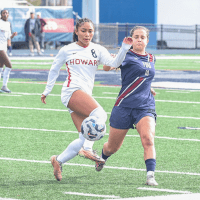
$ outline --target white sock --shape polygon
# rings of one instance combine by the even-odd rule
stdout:
[[[3,68],[4,67],[0,68],[0,81],[1,79],[1,75],[3,71]]]
[[[79,138],[70,143],[66,149],[66,150],[61,153],[57,158],[57,159],[59,162],[64,163],[70,160],[76,156],[83,145],[85,140],[85,139],[82,135],[82,133],[79,133]]]
[[[93,149],[92,150],[94,142],[95,141],[90,141],[86,139],[85,140],[83,147],[85,150],[92,151]]]
[[[11,68],[5,67],[5,69],[3,75],[3,86],[7,86],[7,85],[9,78],[11,70]]]

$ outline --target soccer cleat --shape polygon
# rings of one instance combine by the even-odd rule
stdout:
[[[57,160],[57,156],[55,155],[51,157],[51,163],[54,169],[54,175],[57,180],[57,181],[61,181],[62,179],[62,174],[61,176],[62,168],[62,164],[58,161]]]
[[[2,86],[1,91],[7,93],[11,93],[11,92],[6,86]]]
[[[105,160],[104,162],[96,162],[95,167],[96,171],[101,171],[103,168],[105,164]]]
[[[78,154],[79,156],[92,160],[92,161],[105,163],[105,160],[97,155],[95,152],[96,151],[91,150],[93,151],[82,149],[84,148],[81,148]]]
[[[38,55],[42,56],[44,54],[42,52],[38,52]]]
[[[147,171],[147,180],[145,184],[148,185],[153,186],[157,186],[158,184],[155,179],[154,172],[153,171],[149,171],[148,173]]]
[[[41,49],[41,52],[44,53],[44,49]]]
[[[34,53],[32,52],[31,51],[30,56],[34,56]]]

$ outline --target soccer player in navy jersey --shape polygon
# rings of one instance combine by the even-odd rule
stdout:
[[[154,99],[155,91],[151,90],[151,83],[154,77],[155,73],[155,57],[145,51],[147,45],[149,41],[149,30],[142,26],[135,26],[131,31],[131,36],[133,40],[132,48],[127,52],[126,57],[120,67],[121,70],[122,86],[112,111],[110,118],[110,129],[108,141],[104,144],[101,157],[106,161],[111,155],[117,152],[120,148],[129,129],[136,127],[136,129],[139,133],[144,150],[144,158],[146,166],[147,172],[147,179],[146,184],[153,186],[159,185],[158,184],[155,179],[154,173],[156,165],[156,153],[154,143],[155,128],[156,122],[155,101]],[[102,169],[105,163],[96,163],[96,170],[99,171]],[[108,70],[113,69],[108,66],[104,66],[104,70]]]
[[[136,26],[131,31],[131,35],[133,39],[133,43],[132,47],[127,54],[125,59],[120,67],[121,71],[122,82],[122,86],[112,111],[110,119],[110,130],[108,142],[104,144],[102,152],[102,157],[105,161],[120,148],[122,144],[127,132],[131,127],[132,129],[134,124],[140,136],[144,150],[144,158],[147,170],[147,178],[146,185],[158,185],[155,179],[154,173],[156,165],[156,153],[154,144],[154,140],[156,120],[155,104],[155,100],[151,91],[151,83],[154,77],[155,73],[155,58],[153,55],[146,53],[145,50],[149,40],[149,31],[146,27]],[[99,171],[103,168],[104,163],[96,163],[96,170]],[[109,66],[104,66],[104,69],[109,69]]]

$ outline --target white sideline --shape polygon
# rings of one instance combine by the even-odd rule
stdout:
[[[103,195],[91,194],[85,193],[71,192],[64,192],[64,194],[76,195],[83,196],[97,197],[112,198],[121,198],[119,196],[109,195]]]
[[[21,130],[37,131],[52,132],[68,133],[73,133],[77,134],[77,131],[71,131],[57,130],[41,129],[32,128],[16,127],[6,127],[0,126],[0,129],[6,129]],[[189,141],[200,142],[200,140],[198,139],[191,139],[179,138],[163,137],[159,136],[155,136],[155,138],[160,139],[174,140],[185,141]],[[138,137],[138,138],[141,136],[137,135],[126,135],[126,137]],[[107,132],[105,135],[109,135]]]
[[[33,110],[48,111],[54,111],[63,112],[67,112],[69,111],[65,109],[61,110],[63,109],[52,109],[38,108],[22,107],[5,106],[4,106],[0,106],[0,108],[16,109],[20,109],[24,110],[22,109]],[[200,120],[200,118],[196,117],[188,117],[176,116],[172,116],[158,115],[158,117],[169,118],[173,118],[188,119],[193,119]],[[111,114],[110,112],[106,112],[107,114]]]
[[[192,194],[181,194],[171,195],[155,196],[137,197],[133,198],[125,198],[115,199],[118,200],[199,200],[200,198],[200,193],[194,193]],[[106,200],[110,200],[112,199],[108,199]]]
[[[154,100],[157,102],[177,103],[187,103],[196,104],[200,104],[200,102],[187,101],[183,101],[167,100]],[[12,94],[23,95],[41,95],[41,93],[28,93],[16,92],[12,92]],[[116,99],[116,97],[106,97],[92,96],[95,98],[100,98],[105,99],[103,98],[108,99]],[[58,94],[50,94],[47,96],[55,96],[59,97],[62,95]],[[10,95],[11,94],[7,94],[5,95]],[[169,92],[171,92],[170,90]],[[105,93],[104,91],[103,93]],[[6,94],[2,94],[4,95]]]
[[[0,157],[0,160],[15,161],[35,163],[48,164],[52,163],[49,161],[43,161],[33,160],[21,159],[17,159],[4,157]],[[185,175],[196,176],[200,176],[200,173],[181,172],[173,171],[164,171],[156,170],[156,173],[165,173],[174,174]],[[127,167],[117,167],[107,166],[107,165],[103,168],[112,169],[120,170],[137,171],[144,171],[145,173],[146,169],[129,168]],[[94,168],[94,165],[82,164],[72,163],[66,162],[68,163],[64,163],[64,165],[75,166],[87,167]]]

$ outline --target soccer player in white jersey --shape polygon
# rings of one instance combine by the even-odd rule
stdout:
[[[87,18],[84,18],[79,20],[76,24],[74,35],[74,43],[68,45],[63,47],[55,58],[50,70],[46,87],[41,97],[41,101],[46,104],[46,97],[51,91],[59,74],[59,71],[65,62],[68,73],[67,79],[63,85],[61,96],[61,100],[63,104],[67,107],[71,115],[71,117],[79,133],[79,138],[75,140],[68,145],[67,149],[63,151],[60,155],[51,157],[51,162],[54,168],[54,172],[55,178],[59,181],[61,181],[62,177],[61,173],[62,169],[62,164],[68,161],[76,156],[83,145],[85,140],[81,132],[81,125],[84,119],[90,116],[95,116],[105,123],[107,119],[107,115],[103,108],[99,104],[92,96],[92,92],[94,84],[95,74],[99,64],[103,64],[114,67],[116,68],[120,66],[124,59],[127,52],[130,48],[132,43],[132,38],[124,38],[121,49],[115,58],[111,57],[107,49],[102,46],[98,44],[91,43],[94,33],[94,26],[91,20]],[[104,162],[104,160],[100,158],[99,162]]]
[[[11,36],[11,33],[10,22],[7,21],[9,16],[9,14],[8,10],[3,10],[1,11],[0,28],[0,80],[1,78],[1,74],[3,73],[3,85],[0,91],[2,94],[2,92],[11,93],[11,92],[7,87],[7,85],[12,67],[11,63],[8,56],[7,55],[7,41],[12,39],[13,37],[17,35],[17,32],[14,32]],[[4,65],[6,66],[4,72],[3,71],[3,67]]]

